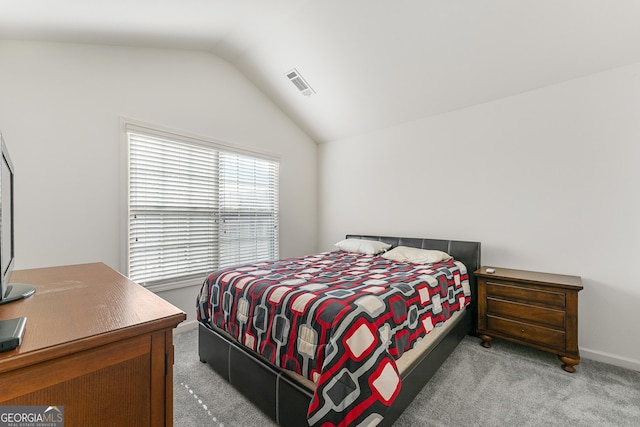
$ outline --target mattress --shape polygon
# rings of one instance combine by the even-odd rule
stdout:
[[[455,260],[423,265],[391,261],[381,257],[335,251],[307,256],[220,270],[208,276],[201,289],[198,299],[198,321],[222,330],[242,345],[257,353],[274,365],[297,374],[316,385],[309,410],[309,425],[350,421],[367,425],[381,420],[402,386],[397,361],[419,344],[432,332],[440,332],[440,326],[470,302],[470,291],[466,266]]]

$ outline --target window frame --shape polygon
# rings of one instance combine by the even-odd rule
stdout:
[[[121,136],[123,151],[121,159],[123,165],[122,182],[122,193],[121,202],[123,209],[121,224],[121,246],[122,250],[121,263],[125,275],[129,275],[129,264],[130,208],[129,202],[130,188],[130,146],[128,132],[141,133],[153,137],[172,139],[210,149],[251,157],[276,163],[275,189],[276,193],[276,226],[275,235],[276,241],[275,258],[279,258],[280,224],[279,201],[279,177],[280,157],[270,153],[255,150],[226,142],[163,127],[121,117]],[[196,277],[169,279],[160,281],[140,284],[153,292],[158,292],[200,285],[205,275]],[[215,268],[221,268],[218,264]]]

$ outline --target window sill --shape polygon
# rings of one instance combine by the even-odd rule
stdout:
[[[206,277],[205,275],[200,279],[196,279],[192,278],[179,281],[162,283],[155,284],[151,284],[144,286],[144,287],[152,292],[156,293],[173,290],[189,287],[198,286],[202,284]]]

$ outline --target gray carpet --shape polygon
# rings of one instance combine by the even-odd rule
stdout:
[[[574,374],[564,373],[556,356],[540,351],[494,339],[492,349],[483,349],[475,337],[466,337],[410,406],[393,426],[541,426],[640,426],[640,373],[589,360],[583,360]],[[197,353],[197,329],[175,334],[174,397],[174,425],[178,427],[225,426],[230,427],[273,426],[273,423],[206,365],[200,362]],[[456,403],[460,397],[464,398],[464,403]]]

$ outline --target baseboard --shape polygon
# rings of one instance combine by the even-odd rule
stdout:
[[[198,321],[196,320],[188,320],[179,324],[174,330],[174,334],[185,332],[190,330],[197,329],[198,325]]]
[[[589,359],[632,370],[640,372],[640,361],[628,358],[620,357],[620,356],[584,348],[581,347],[580,350],[581,357],[585,359]]]

